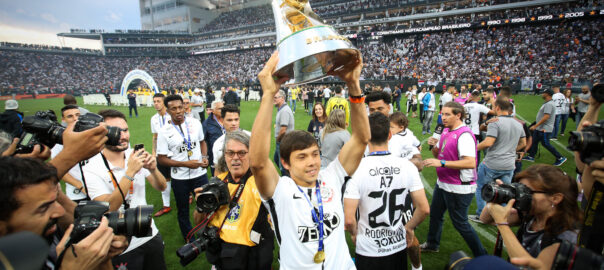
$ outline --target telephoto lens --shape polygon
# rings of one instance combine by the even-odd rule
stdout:
[[[182,266],[185,266],[192,262],[200,253],[205,251],[219,244],[219,229],[213,226],[209,226],[204,228],[199,238],[190,243],[183,246],[176,251],[177,256],[180,258],[180,262]]]
[[[153,206],[147,205],[130,208],[126,210],[120,210],[106,213],[105,215],[108,219],[109,223],[109,227],[113,228],[115,234],[138,237],[142,237],[151,236],[152,232],[151,223],[152,222]]]
[[[484,185],[481,191],[481,196],[484,201],[499,204],[506,204],[509,200],[514,199],[516,200],[513,206],[516,209],[520,211],[529,211],[531,207],[532,201],[532,192],[526,185],[519,183],[506,184],[498,185],[494,182],[491,182],[485,185]]]

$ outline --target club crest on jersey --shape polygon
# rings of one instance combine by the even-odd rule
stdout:
[[[315,223],[315,225],[311,227],[307,226],[298,226],[298,238],[302,243],[313,242],[317,242],[319,239],[319,232],[318,228]],[[333,231],[339,226],[341,222],[341,218],[335,213],[324,213],[324,237],[325,239],[330,236]],[[315,207],[315,211],[319,211]]]
[[[226,220],[229,223],[233,223],[239,220],[241,213],[242,208],[242,204],[241,203],[237,203],[237,205],[232,208],[227,217]]]
[[[333,191],[330,187],[326,186],[325,182],[322,182],[321,185],[321,196],[323,203],[327,203],[332,201],[334,192]]]

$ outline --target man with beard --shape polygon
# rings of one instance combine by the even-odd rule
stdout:
[[[104,110],[99,112],[107,125],[117,127],[121,129],[119,145],[115,146],[106,145],[102,152],[89,160],[88,164],[83,168],[85,181],[91,200],[108,202],[111,211],[144,205],[147,205],[145,192],[147,180],[155,190],[163,191],[166,187],[166,180],[156,166],[156,161],[155,157],[142,149],[135,151],[129,147],[130,135],[125,116],[121,112],[114,110]],[[113,266],[117,269],[126,265],[128,269],[165,269],[163,240],[152,220],[152,235],[148,237],[132,237],[130,245],[126,251],[113,259]]]
[[[185,118],[183,100],[179,95],[170,95],[164,100],[164,104],[167,108],[172,120],[171,124],[165,126],[159,131],[158,138],[158,160],[160,164],[171,167],[171,183],[178,210],[178,221],[183,239],[187,242],[193,239],[186,237],[192,228],[190,221],[189,206],[189,195],[197,188],[208,182],[206,171],[208,164],[207,147],[202,126],[198,121],[192,118]],[[169,158],[168,154],[173,154]]]
[[[153,135],[152,148],[152,155],[157,158],[157,139],[159,130],[164,126],[170,123],[171,119],[169,114],[167,114],[166,109],[163,102],[165,97],[162,93],[158,93],[153,96],[153,105],[157,113],[151,117],[151,131]],[[170,202],[170,197],[171,189],[170,185],[166,185],[165,190],[161,192],[162,196],[163,207],[159,211],[154,214],[155,218],[161,216],[171,211]],[[170,181],[170,168],[157,163],[157,168],[168,182]]]

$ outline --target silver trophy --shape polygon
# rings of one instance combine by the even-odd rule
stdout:
[[[333,27],[325,24],[312,10],[307,0],[272,0],[272,6],[276,23],[277,47],[279,54],[279,62],[273,75],[279,78],[287,77],[291,79],[284,85],[289,86],[303,84],[322,79],[327,76],[329,72],[347,68],[351,63],[355,63],[360,53],[346,37],[339,35]]]

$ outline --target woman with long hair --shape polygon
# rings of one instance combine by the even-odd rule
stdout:
[[[561,123],[560,132],[560,136],[565,136],[565,133],[566,125],[570,115],[576,113],[574,105],[574,98],[572,97],[572,93],[571,89],[566,89],[563,93],[565,98],[561,106],[562,106]]]
[[[322,103],[318,102],[314,104],[312,111],[312,119],[309,123],[307,130],[309,132],[314,136],[317,141],[319,148],[321,147],[320,134],[324,127],[327,119],[326,111]]]
[[[505,207],[498,204],[488,203],[480,218],[484,223],[495,224],[500,232],[510,257],[526,257],[527,253],[536,258],[541,250],[552,244],[566,240],[576,245],[578,228],[583,217],[577,203],[578,191],[577,183],[558,167],[544,164],[536,164],[519,173],[515,176],[514,181],[524,185],[529,189],[532,197],[530,210],[518,212],[513,206],[516,200],[511,199]],[[510,226],[520,226],[515,236]]]
[[[350,138],[350,133],[346,129],[346,115],[344,111],[339,109],[331,111],[331,112],[327,119],[324,129],[321,134],[321,141],[320,145],[321,153],[321,167],[323,168],[328,166],[338,155],[341,149]]]

